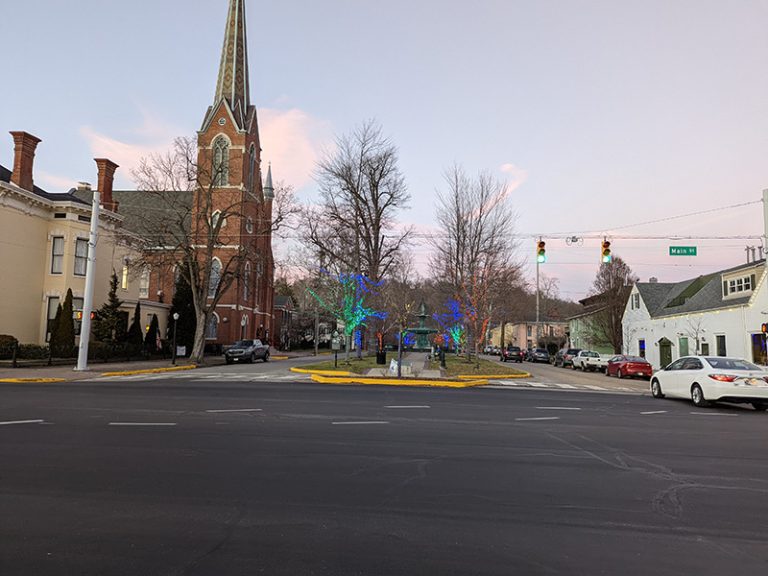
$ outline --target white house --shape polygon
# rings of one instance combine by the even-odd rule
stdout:
[[[768,294],[766,284],[766,262],[764,259],[678,283],[637,283],[631,291],[622,320],[625,353],[644,357],[657,369],[682,356],[697,354],[741,357],[763,365],[767,364],[765,336],[761,333],[761,324],[768,322]]]

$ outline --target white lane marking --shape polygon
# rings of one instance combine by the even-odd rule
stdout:
[[[39,424],[44,422],[44,420],[40,419],[38,420],[32,420],[12,421],[8,421],[0,422],[0,425],[5,425],[28,424]]]
[[[730,414],[714,412],[690,412],[690,414],[694,415],[715,416],[722,416],[735,417],[739,415],[735,414]]]
[[[206,410],[207,413],[227,413],[248,412],[258,412],[263,410],[261,409],[249,408],[247,409],[226,409]]]
[[[546,388],[550,386],[548,384],[533,382],[527,382],[526,384],[532,387],[541,388]]]
[[[567,389],[577,389],[577,387],[569,384],[563,384],[555,383],[554,385],[560,388]]]
[[[557,420],[561,418],[557,417],[533,417],[531,418],[517,418],[514,420],[519,421],[536,421],[553,420]]]
[[[659,411],[649,411],[641,412],[642,415],[650,415],[667,413],[667,411],[666,410],[663,410]]]
[[[582,409],[578,407],[571,407],[551,406],[540,406],[535,408],[542,410],[573,410],[578,411]]]
[[[339,421],[337,422],[332,422],[333,425],[365,425],[386,424],[390,423],[387,421]]]
[[[390,406],[385,406],[385,408],[390,409],[428,409],[432,407],[428,405],[392,405]]]
[[[176,426],[176,423],[166,422],[110,422],[109,425],[112,426]]]
[[[603,387],[590,385],[589,385],[582,385],[583,387],[594,390],[604,391],[609,390]]]

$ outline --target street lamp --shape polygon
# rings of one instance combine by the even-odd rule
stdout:
[[[176,357],[177,351],[176,342],[177,326],[177,322],[180,316],[179,312],[175,312],[173,315],[174,324],[173,328],[172,359],[172,364],[175,365],[176,363]]]

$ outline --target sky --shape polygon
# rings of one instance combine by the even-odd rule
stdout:
[[[535,239],[546,240],[548,260],[539,271],[558,282],[561,296],[575,301],[587,295],[599,266],[601,236],[611,239],[613,254],[624,258],[641,280],[678,281],[746,262],[745,245],[758,245],[764,233],[762,191],[768,187],[768,34],[768,0],[464,0],[280,0],[246,0],[251,97],[258,110],[264,161],[271,162],[275,178],[293,186],[305,202],[318,196],[312,173],[317,157],[333,147],[334,138],[373,118],[396,146],[412,200],[399,219],[425,233],[435,230],[434,210],[445,170],[457,163],[470,173],[486,170],[509,184],[520,260],[531,283],[535,277]],[[115,187],[133,188],[130,171],[143,156],[168,149],[176,136],[194,136],[214,95],[228,0],[6,0],[0,25],[4,49],[0,113],[0,164],[12,168],[14,146],[8,130],[25,130],[42,139],[35,157],[35,183],[50,192],[66,191],[78,181],[96,182],[95,157],[106,156],[119,164]],[[422,242],[413,247],[417,270],[426,275],[429,247]],[[696,257],[668,256],[672,245],[698,246]]]

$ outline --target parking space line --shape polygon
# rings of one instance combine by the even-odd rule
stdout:
[[[389,406],[385,406],[385,408],[390,409],[427,409],[431,408],[431,406],[425,405],[393,405]]]
[[[166,422],[111,422],[107,425],[112,426],[135,426],[139,427],[144,426],[157,427],[161,427],[176,426],[176,423]]]
[[[730,414],[718,412],[690,412],[690,414],[694,415],[715,416],[720,416],[735,417],[739,415],[735,414]]]
[[[665,410],[662,410],[658,411],[648,411],[642,412],[639,414],[646,415],[663,414],[668,412]]]
[[[558,420],[561,418],[557,417],[532,417],[528,418],[515,418],[515,421],[537,421],[554,420]]]
[[[249,408],[243,409],[224,409],[206,410],[207,413],[231,413],[246,412],[244,413],[251,412],[259,412],[263,409]]]
[[[538,406],[537,409],[542,410],[567,410],[580,411],[581,409],[582,408],[577,407],[573,407],[551,406]]]
[[[390,423],[387,421],[338,421],[336,422],[332,422],[333,425],[367,425],[386,424]]]

